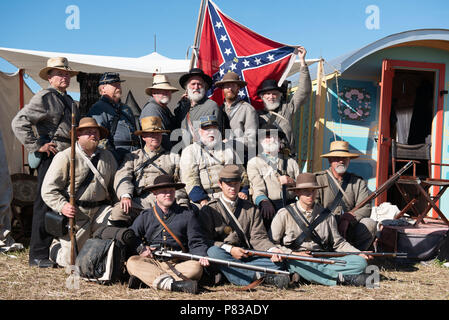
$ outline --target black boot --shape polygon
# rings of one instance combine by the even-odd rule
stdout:
[[[171,291],[180,292],[184,292],[193,294],[197,294],[199,290],[198,289],[198,285],[197,281],[189,280],[185,280],[187,281],[174,281],[171,285]]]
[[[275,286],[278,288],[283,289],[287,289],[289,284],[290,280],[289,276],[284,274],[266,274],[264,282],[267,284]]]
[[[367,280],[370,275],[371,274],[361,273],[362,274],[346,275],[340,276],[337,280],[337,284],[345,285],[358,286],[366,286],[367,284]]]

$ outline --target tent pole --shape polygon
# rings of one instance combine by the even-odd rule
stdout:
[[[197,56],[197,52],[195,51],[197,48],[199,40],[200,32],[204,17],[204,13],[205,9],[204,8],[207,0],[201,0],[197,23],[194,40],[194,44],[192,50],[192,55],[190,63],[190,67],[189,70],[193,68],[195,65]]]
[[[24,106],[24,69],[19,69],[19,101],[20,105],[19,106],[19,110],[23,108]],[[21,148],[22,152],[22,173],[26,172],[25,171],[25,152],[23,144],[22,144]]]

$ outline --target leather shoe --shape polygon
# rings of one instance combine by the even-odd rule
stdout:
[[[49,259],[30,259],[29,262],[29,266],[36,266],[40,268],[55,268],[57,264]]]
[[[280,289],[287,289],[289,285],[290,279],[288,275],[282,274],[267,274],[265,277],[265,278],[264,282],[269,285],[273,285]]]
[[[198,289],[198,285],[197,281],[189,280],[185,281],[174,281],[171,286],[171,291],[180,292],[190,293],[193,294],[197,294],[199,290]]]
[[[128,288],[133,289],[147,288],[149,287],[138,278],[132,275],[130,275],[128,283]]]
[[[367,284],[368,277],[370,276],[369,274],[361,273],[362,274],[347,275],[343,275],[342,279],[339,277],[337,280],[337,284],[345,285],[358,286],[366,286]]]

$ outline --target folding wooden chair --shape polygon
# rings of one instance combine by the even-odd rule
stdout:
[[[406,145],[397,143],[394,139],[392,142],[391,152],[392,158],[392,173],[396,173],[396,162],[404,162],[413,161],[413,175],[409,176],[404,175],[395,183],[401,195],[407,203],[405,207],[396,215],[395,219],[400,219],[410,208],[417,215],[415,225],[421,223],[429,211],[433,208],[444,222],[449,226],[449,222],[436,204],[449,186],[449,180],[445,179],[440,179],[430,178],[432,166],[449,166],[449,164],[435,163],[431,161],[431,144]],[[416,166],[423,161],[427,161],[427,175],[417,175]],[[416,207],[420,194],[426,199],[427,204],[424,210],[420,212]],[[404,185],[412,185],[416,187],[417,193],[415,196],[410,196],[403,188]],[[439,192],[433,197],[429,192],[431,187],[435,187],[439,188]]]

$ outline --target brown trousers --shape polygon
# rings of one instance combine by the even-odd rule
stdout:
[[[179,272],[185,277],[192,280],[199,280],[202,275],[203,269],[198,261],[190,260],[185,261],[171,260],[167,263],[167,262],[158,261],[152,258],[151,258],[136,255],[129,258],[126,265],[129,274],[138,278],[148,286],[156,288],[157,284],[154,283],[156,279],[163,275],[169,275],[176,281],[185,280],[179,276]],[[174,267],[176,271],[171,270]]]

